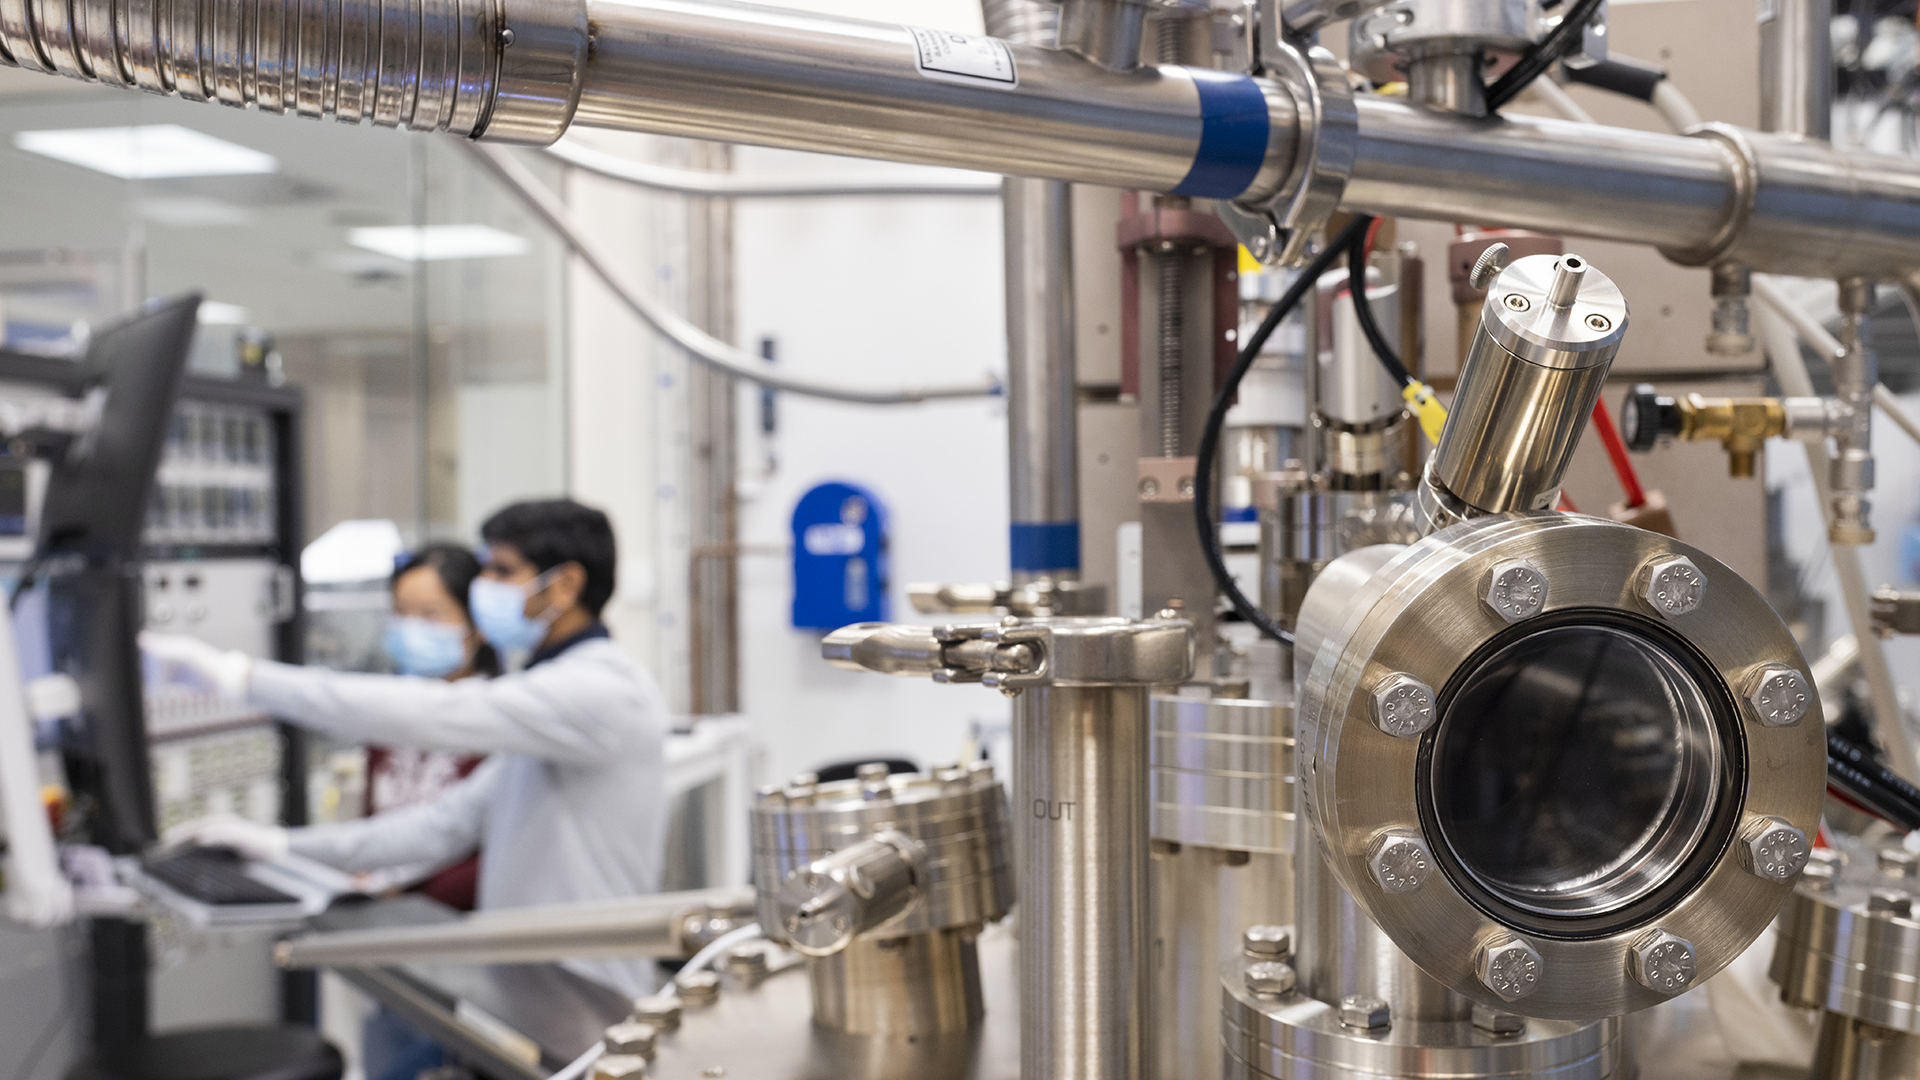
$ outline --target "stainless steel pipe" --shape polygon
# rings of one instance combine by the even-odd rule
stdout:
[[[1013,44],[1001,46],[1018,77],[1014,82],[928,76],[919,64],[914,32],[907,27],[701,0],[648,0],[644,3],[600,2],[588,4],[595,31],[595,50],[585,69],[576,122],[590,125],[957,167],[1154,191],[1171,191],[1192,173],[1204,126],[1195,73],[1181,66],[1112,71],[1070,52]],[[1280,188],[1294,162],[1295,104],[1286,92],[1267,87],[1271,140],[1248,197],[1269,195]]]
[[[1014,702],[1013,733],[1017,767],[1014,796],[1021,930],[1022,1080],[1140,1080],[1149,1059],[1147,1001],[1153,979],[1147,889],[1149,863],[1148,686],[1046,687],[1024,691]]]
[[[1895,158],[1837,150],[1817,143],[1712,125],[1699,137],[1633,131],[1545,118],[1513,117],[1484,122],[1452,117],[1381,97],[1359,95],[1359,153],[1342,201],[1343,208],[1377,214],[1523,228],[1658,246],[1680,261],[1702,264],[1730,260],[1773,272],[1829,277],[1888,276],[1920,259],[1920,171]]]
[[[1833,0],[1774,0],[1760,6],[1760,130],[1799,135],[1823,141],[1830,140],[1834,78],[1830,25],[1833,17]]]
[[[1008,375],[1006,390],[1009,450],[1009,553],[1012,584],[1077,579],[1080,565],[1076,357],[1072,249],[1072,188],[1062,181],[1008,176],[1002,183]],[[993,0],[982,5],[988,31],[1005,40],[1027,45],[1050,46],[1056,38],[1060,7],[1042,0]]]
[[[345,965],[382,965],[418,961],[489,963],[526,963],[588,957],[685,957],[705,942],[706,932],[713,922],[745,924],[753,919],[756,897],[753,887],[738,887],[652,895],[613,902],[551,905],[477,913],[445,924],[310,934],[278,943],[275,961],[282,967],[297,968]]]
[[[1293,94],[1274,83],[1173,65],[1114,72],[1069,51],[711,0],[506,0],[497,8],[480,0],[318,0],[295,6],[284,0],[0,0],[0,60],[49,73],[236,105],[525,142],[549,143],[572,123],[1197,195],[1263,203],[1314,162],[1297,145],[1303,119]],[[1758,270],[1837,278],[1894,276],[1920,263],[1920,171],[1903,159],[1836,150],[1817,142],[1711,125],[1684,137],[1533,118],[1469,119],[1361,94],[1354,166],[1341,205],[1362,212],[1525,228],[1655,245],[1684,263],[1742,262]],[[1263,155],[1255,139],[1259,107],[1243,104],[1251,88],[1265,97],[1267,128]]]
[[[1080,565],[1076,358],[1072,268],[1072,186],[1062,181],[1009,177],[1003,182],[1008,360],[1006,391],[1009,447],[1010,557],[1013,583],[1077,578]]]

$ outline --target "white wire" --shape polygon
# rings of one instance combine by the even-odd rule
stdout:
[[[722,934],[696,953],[680,970],[680,974],[689,974],[703,970],[719,957],[739,943],[763,937],[761,926],[756,922],[739,927]]]
[[[614,269],[597,242],[575,227],[565,206],[522,163],[503,148],[469,141],[464,144],[474,159],[496,177],[569,246],[631,312],[685,350],[695,360],[739,378],[775,390],[857,404],[894,405],[940,399],[996,396],[1002,392],[1001,384],[995,380],[957,385],[872,390],[784,376],[771,372],[763,359],[711,336],[661,302],[630,286]]]

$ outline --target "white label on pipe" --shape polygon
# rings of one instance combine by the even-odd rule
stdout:
[[[995,38],[908,26],[915,43],[917,68],[925,78],[962,84],[1010,89],[1017,86],[1018,78],[1012,54],[1005,42]]]

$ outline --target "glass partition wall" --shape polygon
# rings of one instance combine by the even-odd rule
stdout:
[[[0,318],[8,348],[55,353],[74,348],[85,324],[128,309],[143,298],[199,290],[207,297],[194,366],[213,375],[233,368],[236,341],[270,339],[280,375],[306,393],[306,521],[309,540],[344,519],[391,518],[406,541],[471,537],[488,512],[517,497],[560,494],[566,489],[564,263],[559,245],[473,165],[454,140],[273,116],[116,91],[0,68]]]

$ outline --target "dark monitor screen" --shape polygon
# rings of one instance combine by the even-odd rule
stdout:
[[[92,840],[117,853],[134,853],[155,839],[156,821],[144,720],[141,668],[136,636],[141,625],[142,535],[150,496],[195,329],[199,296],[189,296],[149,306],[141,313],[97,330],[82,364],[84,392],[105,394],[96,428],[54,461],[42,510],[36,561],[58,560],[58,568],[48,576],[48,636],[54,668],[71,674],[81,687],[85,735],[68,758],[76,794],[90,797]]]

